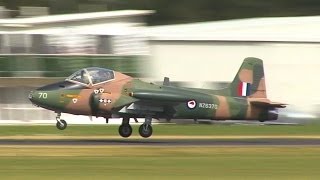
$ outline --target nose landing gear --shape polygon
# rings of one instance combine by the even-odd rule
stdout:
[[[66,129],[67,127],[67,122],[65,120],[61,119],[60,120],[61,114],[62,113],[58,113],[56,117],[56,121],[57,121],[56,125],[57,129],[62,130]]]

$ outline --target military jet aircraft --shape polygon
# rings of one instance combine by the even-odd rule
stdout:
[[[239,70],[231,84],[226,88],[217,90],[188,88],[170,86],[169,78],[165,78],[163,85],[158,85],[151,83],[144,82],[113,70],[95,67],[84,68],[76,72],[70,76],[64,81],[48,85],[41,87],[30,93],[29,98],[32,103],[43,108],[57,112],[56,122],[56,127],[61,130],[65,129],[67,126],[66,120],[60,119],[62,113],[102,117],[106,118],[106,123],[110,117],[122,117],[122,123],[119,128],[119,134],[123,137],[129,137],[132,133],[132,128],[129,123],[129,118],[145,118],[145,122],[139,127],[139,134],[145,138],[152,136],[153,130],[151,124],[152,118],[160,118],[171,119],[175,118],[194,119],[227,120],[227,119],[238,120],[256,120],[261,121],[276,120],[278,117],[277,108],[284,108],[286,104],[272,102],[267,98],[266,91],[263,64],[262,60],[248,56],[243,62]]]

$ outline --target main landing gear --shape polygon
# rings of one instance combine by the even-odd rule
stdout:
[[[61,114],[62,113],[58,113],[56,117],[56,122],[57,120],[56,126],[59,130],[63,130],[67,128],[67,122],[65,120],[61,119],[60,120]]]
[[[147,117],[146,116],[145,121],[139,128],[139,132],[140,136],[145,137],[143,138],[147,138],[151,136],[153,132],[152,126],[151,125],[152,117]]]
[[[125,138],[130,136],[132,133],[132,128],[130,124],[129,123],[129,119],[131,118],[126,118],[128,117],[124,118],[123,119],[122,123],[119,127],[119,130],[118,131],[120,135],[120,136],[125,137]]]
[[[152,126],[151,125],[152,117],[149,117],[149,116],[145,118],[145,122],[141,125],[140,125],[139,129],[139,133],[141,137],[147,138],[151,136],[153,132]],[[119,128],[119,132],[120,136],[127,138],[128,137],[132,134],[132,128],[130,124],[129,123],[129,118],[126,117],[125,119],[124,117],[122,123]]]

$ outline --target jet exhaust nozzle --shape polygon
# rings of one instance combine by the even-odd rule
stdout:
[[[275,108],[275,110],[269,110],[268,113],[268,120],[277,120],[278,118],[278,112]]]

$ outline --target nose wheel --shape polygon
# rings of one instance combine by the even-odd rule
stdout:
[[[65,120],[61,120],[59,121],[61,122],[57,121],[56,126],[59,130],[63,130],[66,129],[67,125],[67,122]]]
[[[57,123],[56,124],[57,129],[62,130],[66,129],[67,127],[67,122],[65,120],[61,119],[60,120],[61,114],[62,113],[58,113],[56,119]]]

